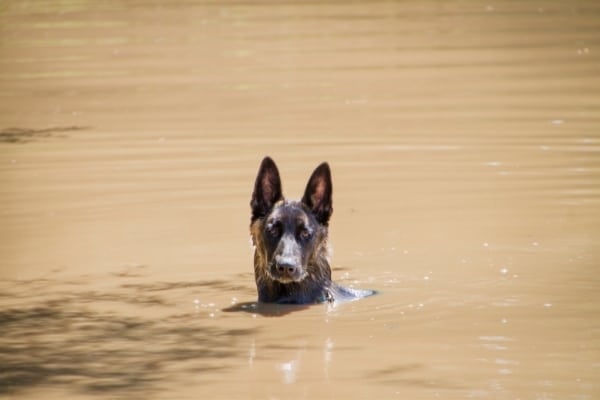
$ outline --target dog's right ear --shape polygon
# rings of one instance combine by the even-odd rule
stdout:
[[[332,204],[332,185],[331,172],[329,166],[325,161],[316,168],[311,176],[307,185],[305,191],[302,201],[312,212],[320,224],[327,226],[333,211]]]
[[[250,204],[252,211],[252,221],[267,215],[275,203],[283,198],[282,193],[280,176],[275,162],[269,157],[265,157],[260,165],[255,184]]]

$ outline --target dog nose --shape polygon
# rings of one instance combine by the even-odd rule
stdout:
[[[280,273],[289,275],[293,275],[296,271],[296,265],[293,263],[287,260],[281,260],[277,265],[277,271]]]

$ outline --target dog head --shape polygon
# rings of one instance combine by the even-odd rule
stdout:
[[[331,173],[327,163],[320,164],[313,172],[308,182],[301,201],[286,201],[282,193],[281,181],[277,167],[271,158],[265,157],[261,163],[256,180],[250,205],[252,210],[252,234],[257,256],[262,260],[260,268],[264,268],[264,273],[273,280],[284,284],[303,281],[308,275],[317,275],[320,271],[315,270],[318,266],[314,259],[326,253],[327,226],[332,213],[332,188]]]

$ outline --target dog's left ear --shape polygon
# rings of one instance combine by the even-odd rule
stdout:
[[[259,168],[250,204],[252,211],[252,221],[267,215],[275,203],[283,198],[281,185],[281,181],[277,167],[275,163],[271,158],[267,156],[263,160]]]
[[[332,204],[332,182],[330,169],[328,164],[324,162],[315,169],[310,178],[306,187],[302,201],[312,212],[320,224],[327,226],[333,211]]]

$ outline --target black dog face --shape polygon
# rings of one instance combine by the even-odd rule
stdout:
[[[309,274],[309,257],[314,251],[315,246],[321,236],[320,227],[314,216],[310,214],[302,204],[295,202],[282,202],[274,207],[267,217],[264,227],[264,239],[267,258],[267,273],[275,280],[283,283],[298,282],[303,280]]]
[[[323,163],[316,168],[309,180],[302,201],[288,201],[283,198],[279,173],[273,160],[266,156],[261,165],[256,180],[251,202],[252,214],[252,236],[256,247],[255,260],[255,270],[260,293],[260,283],[265,284],[264,280],[271,280],[282,284],[301,283],[305,280],[309,281],[330,280],[330,269],[326,261],[327,253],[327,225],[332,212],[332,187],[330,170],[327,163]]]

